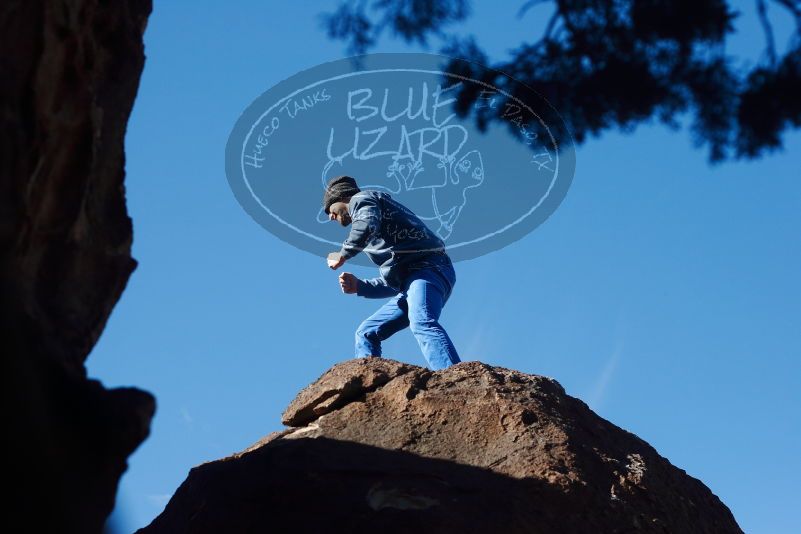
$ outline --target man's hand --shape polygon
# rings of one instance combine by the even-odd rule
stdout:
[[[345,260],[339,252],[333,252],[328,255],[327,260],[328,267],[334,270],[338,269],[341,266],[345,263]]]
[[[347,294],[355,294],[357,291],[357,284],[358,278],[351,273],[347,272],[344,272],[339,275],[339,280],[342,291]]]

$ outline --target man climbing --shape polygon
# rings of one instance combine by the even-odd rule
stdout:
[[[335,221],[346,227],[352,223],[351,231],[340,251],[328,255],[328,266],[335,270],[362,250],[379,268],[380,277],[367,280],[359,279],[351,273],[343,272],[339,277],[342,292],[369,298],[392,298],[359,326],[356,332],[356,357],[380,357],[382,341],[408,326],[414,335],[430,368],[434,370],[444,369],[461,361],[453,344],[439,322],[442,308],[451,295],[456,278],[452,262],[446,253],[444,242],[437,236],[413,213],[386,193],[372,190],[361,191],[353,178],[348,176],[340,176],[329,180],[324,194],[323,207],[330,220]]]

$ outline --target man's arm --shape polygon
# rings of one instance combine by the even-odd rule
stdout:
[[[367,280],[357,279],[357,295],[366,298],[386,298],[394,296],[399,292],[386,284],[386,281],[381,277]]]
[[[365,196],[358,199],[354,206],[351,225],[352,227],[348,237],[344,243],[340,252],[344,260],[348,260],[356,255],[364,249],[371,236],[378,231],[381,219],[380,208],[373,197]]]

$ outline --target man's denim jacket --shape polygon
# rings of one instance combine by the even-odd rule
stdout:
[[[340,252],[346,260],[362,251],[379,267],[380,277],[368,280],[359,280],[357,284],[357,295],[369,298],[385,298],[393,296],[400,292],[407,274],[415,270],[447,265],[453,266],[445,251],[444,242],[434,233],[411,211],[384,192],[363,190],[351,197],[348,208],[352,221],[352,228]]]

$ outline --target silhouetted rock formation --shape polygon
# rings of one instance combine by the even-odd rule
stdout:
[[[123,141],[144,61],[142,36],[151,7],[151,0],[6,0],[0,8],[0,41],[4,52],[0,58],[0,313],[4,438],[3,480],[10,496],[3,518],[6,532],[99,533],[113,507],[118,481],[126,467],[126,457],[146,438],[155,405],[152,395],[132,388],[105,390],[99,382],[87,379],[84,363],[136,264],[130,254],[133,229],[125,207]]]
[[[162,514],[139,533],[374,532],[443,532],[610,533],[639,532],[668,533],[741,533],[729,509],[702,483],[671,464],[644,441],[593,413],[584,402],[568,395],[554,379],[468,361],[437,372],[387,359],[352,359],[336,365],[300,393],[283,414],[283,422],[291,428],[275,432],[239,454],[193,468]]]

